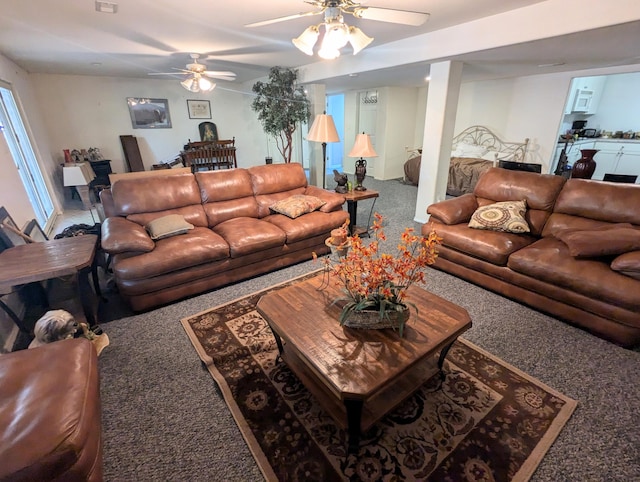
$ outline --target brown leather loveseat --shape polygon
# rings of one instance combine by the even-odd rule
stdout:
[[[329,250],[324,243],[331,230],[341,226],[349,216],[342,208],[344,196],[309,185],[301,164],[291,163],[163,176],[119,180],[101,195],[106,218],[102,228],[102,248],[111,255],[115,280],[121,294],[136,311],[144,310],[305,260],[311,259],[313,252],[324,253]],[[153,241],[145,229],[151,221],[172,214],[178,214],[195,227],[182,234]],[[319,209],[294,218],[272,212],[270,208],[278,201],[288,200],[297,195],[313,196],[325,202]]]
[[[622,346],[630,347],[640,344],[640,222],[640,186],[578,179],[565,180],[561,177],[493,168],[482,175],[472,193],[433,204],[427,208],[431,220],[422,227],[425,234],[434,228],[444,240],[435,267],[550,314]],[[522,234],[471,228],[467,225],[477,208],[498,202],[526,200],[526,219],[531,232]]]

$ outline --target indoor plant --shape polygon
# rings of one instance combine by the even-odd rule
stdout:
[[[435,262],[441,238],[433,231],[426,237],[416,235],[413,228],[406,228],[397,247],[398,253],[393,255],[381,252],[381,242],[387,240],[382,224],[383,217],[376,212],[372,230],[375,237],[366,247],[358,235],[348,237],[346,242],[349,246],[349,252],[335,260],[328,256],[323,259],[327,273],[336,277],[347,298],[339,298],[334,302],[345,302],[339,320],[342,325],[357,328],[396,328],[401,336],[409,313],[409,305],[416,307],[406,299],[407,290],[415,282],[423,282],[425,278],[424,269]],[[369,317],[361,316],[364,312],[374,312]]]
[[[291,162],[291,158],[293,143],[293,134],[300,122],[308,122],[310,114],[310,104],[303,87],[296,84],[299,71],[289,68],[275,67],[270,69],[268,82],[259,81],[254,84],[252,89],[256,96],[252,103],[252,109],[258,113],[258,117],[263,126],[264,131],[275,138],[277,147],[286,164]]]

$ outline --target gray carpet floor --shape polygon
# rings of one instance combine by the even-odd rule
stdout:
[[[102,326],[112,342],[100,356],[105,481],[203,480],[248,481],[263,479],[212,378],[203,366],[180,324],[181,319],[316,269],[318,265],[309,261],[142,314],[132,314],[113,291],[109,295],[109,301],[101,307]],[[640,431],[637,424],[640,411],[640,351],[623,349],[546,315],[444,273],[429,269],[426,289],[467,308],[473,320],[473,327],[463,337],[579,402],[577,409],[535,472],[532,481],[640,481]],[[381,182],[368,178],[364,185],[381,192],[374,209],[384,215],[388,238],[395,239],[406,226],[421,227],[413,222],[416,189],[397,180]],[[361,201],[358,208],[358,221],[367,220],[372,201]]]

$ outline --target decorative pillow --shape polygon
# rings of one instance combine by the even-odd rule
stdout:
[[[281,200],[270,206],[270,209],[274,212],[285,215],[293,219],[294,219],[304,214],[312,212],[323,206],[326,202],[314,196],[298,194],[300,195],[294,195],[288,198]]]
[[[526,233],[530,232],[529,226],[524,217],[526,210],[526,200],[520,201],[510,201],[500,202],[480,207],[474,212],[468,225],[470,228],[490,230],[502,232],[519,233]]]
[[[581,230],[562,231],[555,236],[567,245],[571,256],[580,258],[597,257],[612,255],[616,255],[633,251],[640,250],[640,229],[628,228],[615,228],[611,229]]]
[[[618,256],[611,262],[611,269],[633,278],[640,280],[640,251],[632,251]]]
[[[471,144],[460,142],[451,153],[451,157],[483,158],[481,157],[486,154],[488,150],[485,146]]]
[[[152,240],[157,240],[177,235],[184,234],[189,230],[194,228],[194,226],[186,221],[182,215],[176,214],[171,214],[153,220],[146,225],[145,228],[149,233]]]

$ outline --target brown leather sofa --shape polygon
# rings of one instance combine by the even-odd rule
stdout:
[[[99,381],[96,350],[85,337],[55,342],[36,348],[0,355],[0,481],[101,481],[103,478]]]
[[[435,267],[552,315],[622,346],[631,347],[640,344],[640,250],[624,254],[627,266],[620,268],[622,258],[617,254],[573,256],[566,241],[569,230],[579,231],[587,250],[607,252],[611,233],[603,237],[602,231],[621,228],[619,223],[627,223],[623,228],[640,229],[640,186],[578,179],[565,180],[561,177],[493,168],[482,175],[472,193],[433,204],[428,207],[429,221],[422,228],[423,234],[435,229],[444,240]],[[502,201],[516,201],[525,199],[527,204],[526,219],[531,229],[526,235],[468,228],[467,224],[478,207]]]
[[[102,248],[112,256],[112,266],[119,292],[137,312],[312,258],[312,252],[325,253],[329,250],[324,243],[331,230],[341,226],[349,216],[342,206],[345,201],[344,196],[309,185],[301,165],[297,163],[264,165],[243,169],[208,171],[168,176],[118,180],[101,196],[106,218],[102,228]],[[186,233],[152,242],[144,227],[151,221],[168,214],[180,214],[195,227]],[[298,194],[311,195],[327,201],[320,209],[293,219],[270,211],[270,207],[276,202]]]

